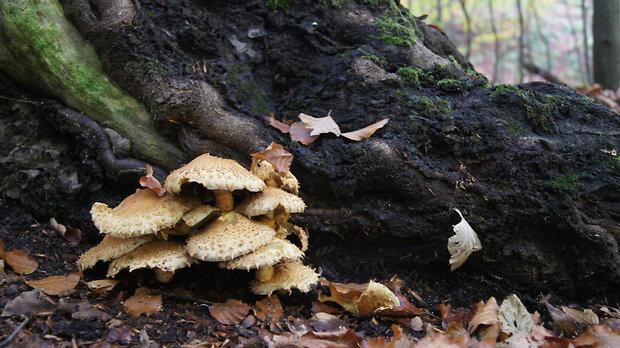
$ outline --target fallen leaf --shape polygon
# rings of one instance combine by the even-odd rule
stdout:
[[[68,226],[58,223],[55,218],[52,217],[50,220],[50,224],[51,228],[72,245],[77,245],[81,240],[81,230]]]
[[[454,236],[450,237],[448,241],[448,250],[451,256],[449,261],[451,266],[451,271],[453,271],[461,266],[473,252],[480,250],[482,247],[479,238],[475,232],[467,222],[459,210],[455,208],[454,209],[462,219],[458,224],[453,226]]]
[[[51,313],[57,306],[55,302],[50,298],[37,289],[23,292],[18,296],[6,304],[3,311],[0,315],[3,317],[15,315],[35,315]]]
[[[150,315],[159,312],[162,308],[162,297],[159,295],[151,295],[148,288],[139,288],[135,291],[134,295],[127,299],[124,303],[125,310],[129,313],[135,316],[138,316],[142,314]]]
[[[270,296],[256,302],[256,306],[255,313],[260,320],[265,321],[272,323],[276,323],[280,321],[284,313],[281,303],[279,299],[276,295],[270,295]]]
[[[615,330],[611,328],[600,325],[593,325],[580,335],[572,340],[572,343],[577,347],[620,347],[620,330]]]
[[[368,138],[373,135],[376,131],[384,126],[390,119],[384,119],[364,128],[360,129],[350,132],[342,133],[341,135],[351,140],[360,141]]]
[[[468,329],[471,334],[477,329],[479,325],[491,325],[495,324],[499,322],[498,311],[499,313],[499,307],[494,297],[492,297],[485,303],[481,301],[476,303],[474,312],[473,316],[468,325]]]
[[[272,113],[270,113],[270,117],[269,124],[273,127],[277,129],[284,134],[289,133],[290,127],[288,124],[278,121],[275,119],[275,115]]]
[[[521,301],[515,294],[511,294],[504,300],[499,308],[499,314],[498,312],[499,319],[502,324],[502,331],[513,335],[519,332],[524,331],[529,333],[531,329],[534,325],[534,321],[531,315]]]
[[[66,276],[52,276],[38,280],[31,280],[24,282],[33,288],[42,290],[45,294],[50,295],[65,295],[76,287],[79,282],[80,278],[80,273],[72,273]]]
[[[443,327],[446,328],[448,327],[450,323],[455,322],[460,324],[464,326],[468,323],[471,316],[471,310],[464,308],[459,308],[455,310],[452,310],[452,306],[449,304],[440,303],[438,306],[440,313]]]
[[[71,318],[75,320],[91,321],[96,320],[106,322],[112,319],[111,315],[99,309],[95,308],[88,303],[84,303],[79,305],[78,310],[71,314]]]
[[[4,243],[1,239],[0,242],[0,259],[4,259],[5,255],[4,247]]]
[[[315,314],[310,318],[309,322],[311,326],[315,331],[322,332],[327,332],[340,331],[347,328],[347,321],[341,319],[334,315],[326,313],[321,312]]]
[[[342,311],[334,307],[324,303],[317,301],[313,301],[312,303],[311,312],[315,313],[319,313],[322,312],[330,314],[341,313]]]
[[[300,142],[305,145],[308,145],[318,139],[319,135],[313,136],[311,134],[311,130],[307,128],[301,123],[296,122],[291,124],[290,129],[290,134],[291,140],[295,141]]]
[[[573,317],[572,319],[566,312],[559,309],[550,304],[547,297],[543,297],[542,301],[546,306],[553,321],[553,328],[558,331],[567,335],[573,335],[580,330],[583,324],[575,321]]]
[[[97,293],[104,294],[106,294],[112,290],[119,282],[118,280],[110,279],[104,279],[100,280],[95,280],[87,282],[86,284],[89,289]]]
[[[392,291],[398,299],[400,304],[396,307],[378,312],[377,314],[384,316],[397,317],[413,317],[421,315],[430,315],[430,313],[427,309],[423,309],[419,308],[409,301],[407,297],[403,294],[401,289],[405,286],[405,282],[395,276],[386,284],[386,287]]]
[[[248,314],[252,308],[252,307],[246,304],[239,300],[234,299],[230,299],[223,303],[217,303],[213,305],[209,306],[209,311],[212,317],[216,319],[219,322],[226,325],[232,325],[239,324]]]
[[[339,127],[336,123],[331,116],[331,110],[327,116],[320,118],[316,118],[306,114],[302,113],[298,115],[299,118],[307,129],[311,130],[310,135],[315,136],[322,134],[329,133],[335,134],[336,136],[340,136],[341,132]]]
[[[164,195],[166,191],[162,186],[158,179],[153,176],[153,167],[147,163],[146,168],[146,175],[141,177],[139,180],[140,185],[144,187],[148,188],[155,192],[160,197]]]
[[[2,259],[0,259],[0,273],[5,273],[5,261]]]
[[[361,342],[361,338],[357,336],[353,330],[349,329],[336,332],[321,333],[317,332],[308,332],[301,335],[296,335],[286,332],[280,335],[275,335],[267,330],[263,330],[259,331],[259,335],[270,347],[273,346],[280,347],[289,346],[315,348],[342,348],[359,347]]]
[[[271,143],[266,149],[261,152],[255,153],[251,155],[254,158],[267,161],[274,167],[276,171],[283,173],[288,173],[294,156],[280,145],[275,143]]]
[[[19,250],[14,250],[10,252],[6,252],[4,256],[5,261],[16,273],[21,274],[29,274],[35,271],[38,267],[37,261],[34,258],[23,251]]]
[[[347,311],[357,316],[363,316],[370,315],[383,310],[394,308],[400,304],[398,299],[395,294],[382,284],[371,281],[365,284],[360,284],[352,283],[346,284],[323,281],[321,285],[326,285],[330,288],[331,296],[326,296],[320,290],[318,300],[322,302],[331,301],[338,303]]]
[[[570,319],[577,323],[587,325],[595,325],[599,324],[599,319],[597,315],[591,310],[587,309],[583,311],[571,308],[566,306],[562,306],[561,309]]]
[[[436,335],[432,336],[426,336],[415,345],[416,348],[462,348],[463,346],[457,343],[453,342],[453,338],[443,335]],[[464,346],[467,347],[467,345]]]

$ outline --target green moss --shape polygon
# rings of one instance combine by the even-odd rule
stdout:
[[[416,29],[416,25],[403,17],[398,17],[394,18],[389,16],[376,17],[373,26],[379,31],[380,35],[374,37],[390,45],[399,46],[412,47],[417,44]]]
[[[620,168],[620,156],[615,155],[611,160],[610,159],[609,165],[611,169],[615,170],[619,170]]]
[[[373,54],[369,55],[364,55],[361,57],[372,61],[377,64],[381,63],[380,62],[380,58],[377,56]]]
[[[291,0],[268,0],[265,2],[265,6],[271,9],[285,9],[289,8]]]
[[[500,84],[495,86],[491,89],[493,90],[491,94],[490,93],[491,98],[496,98],[494,97],[500,96],[507,93],[514,93],[520,96],[524,97],[524,94],[522,90],[516,86],[509,84]]]
[[[407,67],[403,68],[399,68],[396,73],[401,77],[403,81],[407,84],[413,85],[417,87],[421,86],[421,77],[424,77],[424,72],[418,68],[414,68]]]
[[[556,177],[551,182],[551,187],[556,190],[561,191],[568,191],[572,192],[577,190],[584,185],[580,182],[580,178],[584,176],[582,173],[572,173],[574,174],[569,174]]]
[[[439,98],[431,98],[424,96],[415,96],[411,96],[408,106],[414,110],[419,114],[428,117],[432,117],[438,114],[444,114],[448,115],[452,113],[450,103],[447,99]]]
[[[465,90],[470,88],[472,86],[471,85],[455,79],[443,79],[437,82],[437,84],[438,88],[442,90],[450,92],[459,91]]]
[[[345,52],[338,54],[338,57],[346,59],[352,58],[353,55],[352,54],[350,51],[345,51]]]

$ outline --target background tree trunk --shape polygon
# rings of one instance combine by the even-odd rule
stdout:
[[[36,0],[13,0],[0,3],[1,47],[11,47],[0,52],[0,93],[7,102],[0,105],[0,191],[4,200],[30,208],[41,217],[63,217],[91,232],[88,243],[97,239],[86,211],[95,200],[113,204],[136,187],[138,173],[109,170],[124,158],[141,170],[133,158],[159,164],[164,171],[175,168],[173,163],[205,152],[249,162],[249,156],[275,140],[295,155],[292,171],[300,180],[309,211],[296,219],[313,233],[308,259],[333,281],[366,281],[369,277],[388,278],[395,272],[421,287],[452,293],[470,290],[475,296],[520,290],[528,293],[553,292],[573,297],[607,295],[620,284],[620,258],[618,254],[620,183],[614,151],[620,147],[617,131],[620,121],[609,109],[567,88],[542,83],[492,86],[460,55],[442,32],[413,17],[393,1],[335,4],[312,1],[262,2],[139,1],[61,0],[66,15],[82,37],[59,45],[91,46],[100,61],[105,86],[123,92],[119,99],[105,99],[105,92],[75,103],[69,88],[76,88],[80,81],[58,78],[68,65],[81,66],[92,59],[76,53],[68,62],[44,60],[55,45],[38,46],[39,52],[25,52],[21,45],[12,46],[21,7],[40,10],[27,17],[46,41],[61,34],[42,29],[58,21],[58,11],[49,11]],[[266,114],[273,112],[280,121],[294,121],[301,112],[324,117],[329,111],[344,132],[360,128],[387,117],[391,121],[368,140],[355,142],[326,135],[305,147],[268,125]],[[138,147],[141,137],[99,118],[87,105],[122,106],[125,100],[137,100],[152,118],[151,133],[184,152],[180,157],[156,162],[147,151],[158,151],[159,147]],[[450,273],[446,243],[459,218],[452,208],[460,208],[484,244],[460,270]],[[51,75],[54,81],[40,84],[41,78]],[[128,122],[142,118],[126,114]]]
[[[620,0],[594,0],[593,7],[593,60],[594,82],[599,83],[605,87],[614,90],[620,87]]]

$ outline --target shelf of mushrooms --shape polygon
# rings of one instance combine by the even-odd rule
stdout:
[[[153,269],[157,281],[170,282],[177,270],[202,261],[219,263],[221,268],[254,271],[256,280],[249,286],[255,294],[270,295],[273,291],[297,289],[307,293],[320,277],[311,267],[304,265],[301,261],[308,246],[308,232],[288,221],[291,214],[304,212],[305,204],[298,194],[298,180],[289,172],[284,174],[277,172],[269,162],[254,158],[249,172],[236,161],[203,154],[186,165],[170,173],[164,184],[165,192],[162,196],[150,188],[138,189],[113,209],[102,203],[95,203],[90,210],[94,224],[105,236],[100,244],[86,251],[77,262],[82,269],[92,268],[99,261],[110,262],[107,275],[113,277],[123,270]],[[297,234],[301,247],[297,246],[287,239],[290,234]],[[235,206],[235,200],[241,201]]]

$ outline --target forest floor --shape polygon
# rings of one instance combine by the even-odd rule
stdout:
[[[0,308],[4,308],[0,325],[0,347],[105,347],[128,346],[153,347],[163,346],[176,347],[280,346],[335,347],[433,346],[465,347],[474,342],[492,343],[507,342],[516,347],[528,342],[533,346],[568,346],[573,343],[576,347],[612,346],[620,341],[620,310],[593,304],[587,310],[557,298],[546,297],[547,304],[523,294],[519,295],[534,319],[532,329],[526,334],[509,334],[500,330],[498,311],[505,314],[508,310],[497,307],[504,298],[503,290],[481,283],[478,291],[444,293],[439,281],[435,292],[428,281],[425,288],[412,289],[397,278],[383,282],[398,295],[401,305],[391,311],[357,317],[345,311],[335,302],[321,303],[317,301],[317,292],[284,294],[267,298],[251,294],[248,289],[251,275],[243,271],[225,271],[204,263],[182,271],[168,284],[157,283],[149,272],[124,273],[117,279],[121,281],[108,292],[94,291],[87,286],[89,281],[105,278],[105,267],[98,267],[80,276],[79,283],[60,295],[48,295],[29,286],[26,282],[51,276],[64,276],[79,270],[75,262],[81,253],[91,246],[87,237],[77,244],[71,244],[54,231],[50,224],[38,221],[20,209],[3,204],[0,208],[0,240],[4,242],[4,251],[22,250],[37,261],[36,270],[29,274],[16,274],[5,261],[4,272],[0,274]],[[364,262],[351,256],[338,258],[340,262],[351,263],[348,268],[353,279],[365,277]],[[148,288],[149,296],[141,297],[137,311],[151,311],[150,315],[132,315],[129,300],[138,288]],[[345,305],[355,303],[354,297],[341,293],[339,302]],[[316,289],[324,294],[335,290],[326,281]],[[481,297],[490,291],[499,291],[497,300]],[[512,319],[519,327],[524,317]],[[218,305],[230,299],[244,301]]]

